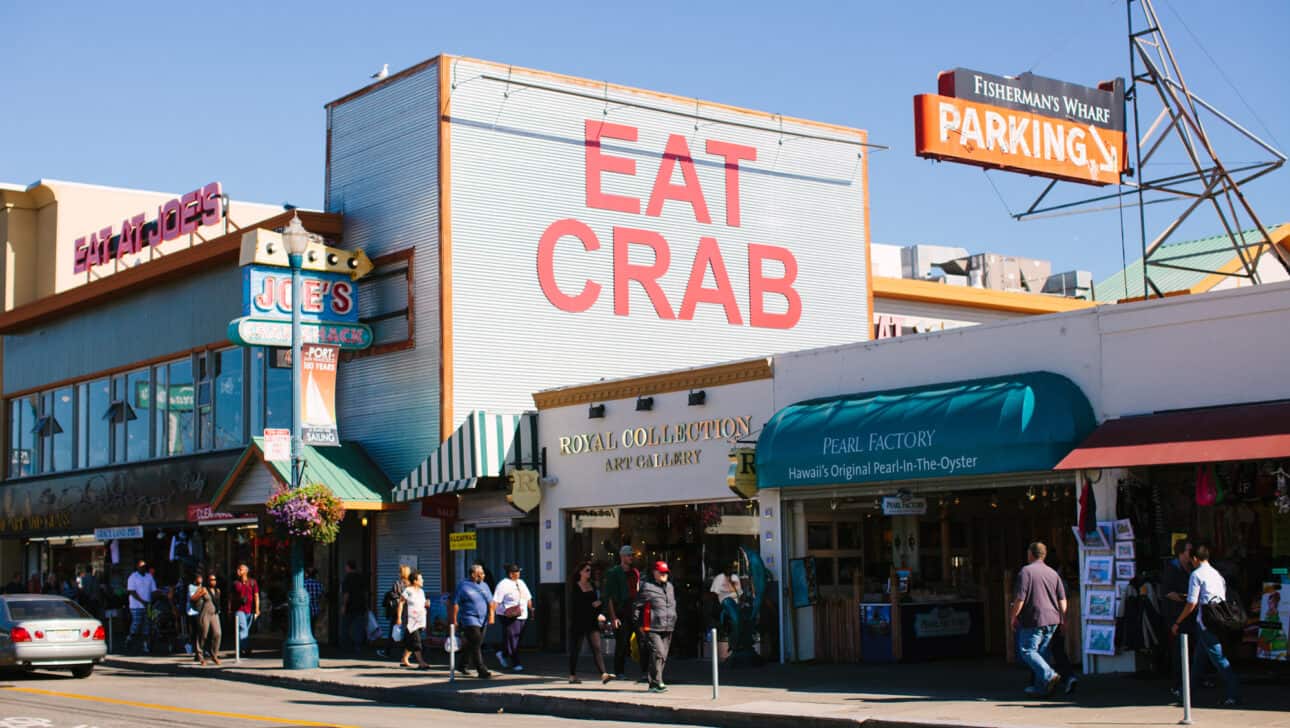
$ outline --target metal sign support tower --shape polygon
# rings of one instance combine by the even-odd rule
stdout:
[[[1244,278],[1258,285],[1257,260],[1269,249],[1289,272],[1290,256],[1274,242],[1242,191],[1240,186],[1283,166],[1286,156],[1188,89],[1152,0],[1126,0],[1132,84],[1125,95],[1133,104],[1135,173],[1138,181],[1125,180],[1121,185],[1130,189],[1069,203],[1038,207],[1055,184],[1050,182],[1026,211],[1013,216],[1019,220],[1042,214],[1136,194],[1143,251],[1143,292],[1146,297],[1165,295],[1151,279],[1152,268],[1172,269]],[[1160,249],[1194,211],[1207,206],[1212,207],[1241,264],[1237,270],[1210,269],[1191,259],[1213,253],[1172,254]],[[1200,114],[1207,112],[1212,123],[1224,125],[1269,154],[1272,158],[1229,168],[1222,163]],[[1187,207],[1148,244],[1146,233],[1145,206],[1173,198],[1188,200]],[[1169,139],[1175,140],[1187,157],[1188,171],[1151,178],[1144,171]],[[1154,89],[1162,107],[1144,133],[1140,113],[1142,94]],[[1140,18],[1135,18],[1134,3],[1141,7]],[[1135,20],[1143,25],[1135,31]]]

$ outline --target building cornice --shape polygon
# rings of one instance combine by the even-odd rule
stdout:
[[[767,357],[712,366],[574,386],[535,393],[533,398],[538,410],[624,399],[672,392],[693,390],[772,378],[772,360]]]
[[[878,299],[887,298],[980,309],[1032,314],[1060,313],[1094,307],[1097,303],[1086,300],[1043,294],[991,290],[913,279],[874,277],[872,283],[874,294]],[[875,308],[880,308],[880,303],[875,303]]]

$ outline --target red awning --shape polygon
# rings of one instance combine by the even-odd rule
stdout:
[[[1103,423],[1082,443],[1055,466],[1055,470],[1066,470],[1267,459],[1290,457],[1290,402],[1278,402],[1217,407],[1121,418]]]

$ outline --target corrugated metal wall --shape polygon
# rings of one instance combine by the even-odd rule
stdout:
[[[424,579],[424,589],[428,595],[437,594],[443,591],[441,562],[440,555],[441,523],[438,519],[422,517],[417,503],[408,509],[383,513],[376,516],[376,582],[374,604],[383,628],[389,628],[381,606],[385,594],[398,576],[399,555],[416,555],[418,559],[417,569],[421,571]]]
[[[227,322],[241,315],[241,269],[231,265],[121,297],[70,317],[59,318],[28,331],[4,336],[3,383],[6,392],[18,391],[182,351],[227,339]]]
[[[465,553],[465,563],[479,562],[484,564],[494,590],[498,581],[506,577],[505,566],[513,561],[523,568],[522,577],[534,595],[535,608],[539,610],[544,608],[536,597],[540,573],[539,568],[537,523],[525,523],[507,527],[478,528],[477,532],[477,550]],[[538,628],[527,627],[522,638],[522,645],[528,647],[537,645],[540,636]],[[486,640],[490,643],[500,643],[502,637],[500,626],[494,626],[487,631]],[[468,530],[474,527],[467,523]]]
[[[455,413],[478,408],[502,412],[531,407],[531,392],[547,387],[869,339],[870,333],[865,274],[865,182],[860,145],[791,136],[793,131],[860,141],[862,132],[800,125],[768,117],[696,102],[567,81],[504,66],[450,59],[452,200]],[[752,328],[749,324],[749,243],[779,246],[793,251],[799,270],[795,287],[802,297],[802,320],[792,329]],[[677,320],[660,320],[640,284],[630,284],[630,317],[614,314],[614,228],[636,228],[661,234],[670,249],[671,264],[659,283]],[[589,279],[602,286],[595,304],[584,313],[564,313],[547,300],[537,281],[537,244],[552,222],[571,217],[592,228],[600,249],[587,252],[571,237],[558,244],[554,274],[563,292],[576,295]],[[592,208],[587,205],[585,121],[630,125],[640,130],[637,141],[602,140],[602,153],[635,161],[635,175],[605,172],[601,180],[603,192],[639,198],[641,214]],[[721,305],[700,303],[692,320],[679,320],[682,300],[702,235],[716,238],[744,325],[731,326]],[[685,138],[712,223],[699,223],[689,202],[667,200],[656,217],[645,213],[670,134]],[[758,159],[739,163],[741,225],[727,225],[726,168],[722,157],[705,151],[708,139],[752,146]],[[643,266],[654,262],[648,248],[632,245],[630,263]],[[507,83],[508,73],[513,81],[568,89],[594,98]],[[776,313],[786,309],[782,297],[769,295],[766,308]],[[697,119],[694,114],[763,128],[757,129]],[[620,99],[665,108],[667,112],[622,105]],[[701,270],[706,289],[716,288],[712,270]],[[683,173],[678,164],[668,181],[680,187]],[[766,263],[766,274],[778,276],[778,264]]]
[[[415,349],[356,359],[342,365],[337,383],[340,437],[361,443],[392,480],[399,481],[439,444],[439,330],[438,69],[434,65],[329,109],[330,157],[326,195],[326,210],[344,214],[344,246],[363,249],[372,257],[413,247]]]

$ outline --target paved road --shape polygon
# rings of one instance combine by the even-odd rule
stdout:
[[[0,728],[128,728],[157,726],[195,728],[239,726],[321,726],[371,728],[403,728],[430,723],[436,726],[479,726],[485,719],[491,727],[553,728],[572,721],[529,715],[484,715],[389,705],[299,691],[204,679],[159,675],[100,667],[89,680],[76,680],[59,673],[0,674]],[[598,728],[625,724],[587,720],[564,728]]]

